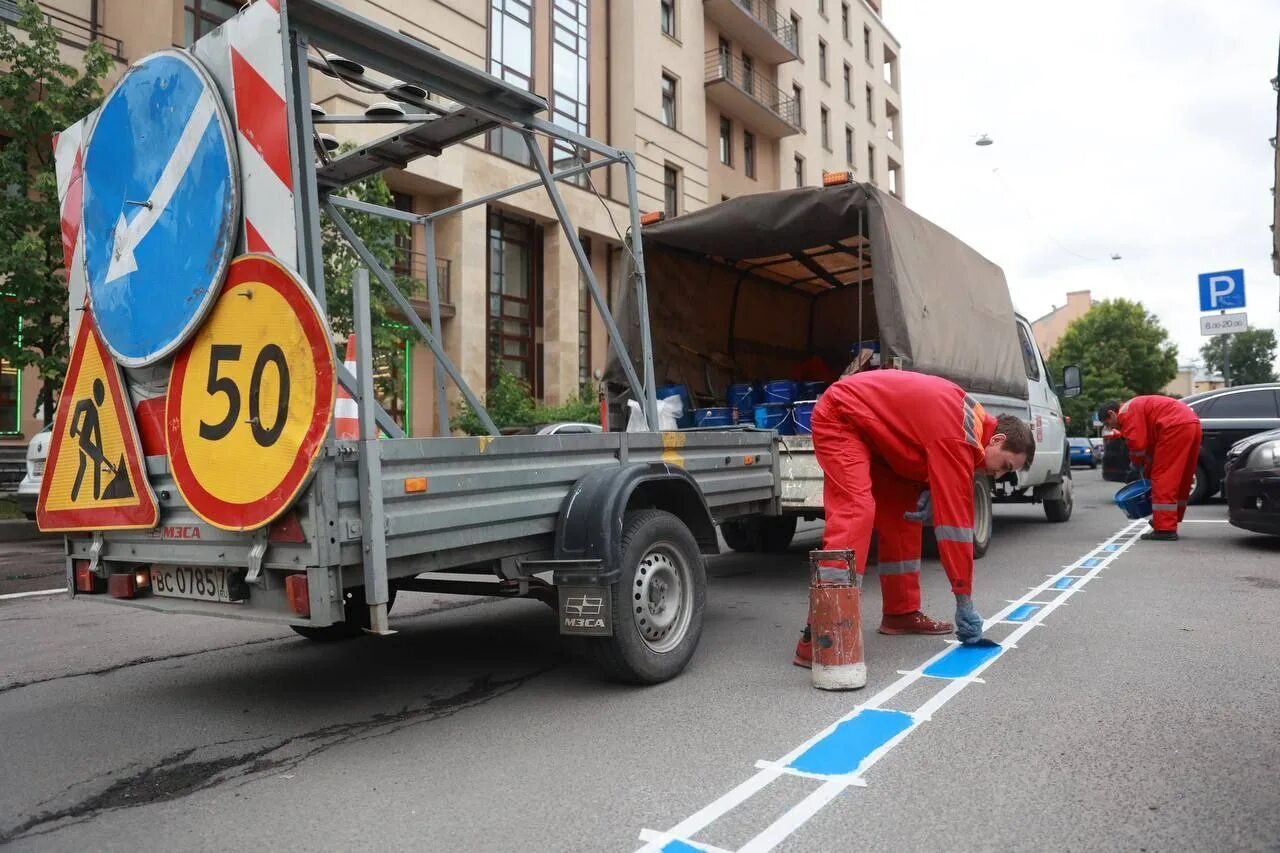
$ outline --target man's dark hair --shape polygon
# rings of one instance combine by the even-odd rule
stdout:
[[[1105,423],[1109,415],[1115,412],[1118,412],[1122,405],[1119,401],[1114,400],[1110,400],[1101,404],[1097,411],[1097,416],[1099,420]]]
[[[1036,446],[1033,434],[1029,425],[1017,417],[1006,414],[1000,414],[996,420],[996,433],[1005,435],[1004,449],[1013,453],[1022,453],[1026,455],[1026,460],[1022,470],[1029,470],[1035,456]]]

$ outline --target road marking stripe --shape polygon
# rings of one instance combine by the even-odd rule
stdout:
[[[978,676],[1008,650],[1017,648],[1016,642],[1098,575],[1137,541],[1140,533],[1148,527],[1145,521],[1136,521],[1125,526],[1079,560],[1043,582],[984,622],[984,630],[1008,620],[1008,616],[1026,604],[1034,602],[1040,607],[1000,642],[998,652],[979,662],[961,677],[945,679],[945,686],[909,715],[912,724],[865,755],[852,772],[834,775],[740,849],[739,853],[768,851],[799,829],[804,823],[848,787],[862,784],[862,775],[881,758],[971,683],[986,683]],[[698,833],[780,777],[802,755],[836,731],[838,727],[867,710],[877,709],[924,677],[923,673],[955,650],[957,643],[950,640],[946,647],[916,669],[902,673],[900,678],[775,762],[757,762],[758,773],[664,833],[642,830],[639,839],[647,843],[639,851],[660,851],[664,842],[688,838]],[[1083,575],[1069,575],[1095,554],[1103,554]],[[1058,596],[1049,602],[1036,601],[1037,597],[1057,590]],[[1056,586],[1065,579],[1068,586]]]
[[[16,599],[29,597],[44,596],[67,592],[66,586],[58,588],[24,592],[5,594],[0,594],[0,600]]]

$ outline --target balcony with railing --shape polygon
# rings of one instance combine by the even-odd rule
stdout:
[[[779,13],[769,0],[704,0],[704,12],[721,30],[726,37],[740,44],[743,50],[761,62],[772,64],[785,63],[799,58],[798,35],[790,19]]]
[[[58,31],[59,40],[74,47],[85,48],[94,41],[99,42],[108,54],[118,59],[123,59],[123,43],[119,38],[106,34],[100,26],[98,7],[99,0],[80,0],[83,15],[58,7],[69,5],[64,2],[57,5],[47,2],[37,2],[47,21]],[[20,19],[21,11],[17,0],[0,0],[0,22],[15,23]]]
[[[774,83],[729,53],[714,50],[706,53],[706,79],[705,88],[707,99],[718,106],[724,114],[738,119],[746,126],[767,137],[780,138],[801,132],[801,121],[799,104],[795,98],[779,89]]]
[[[391,270],[394,275],[410,280],[405,290],[411,304],[422,318],[429,318],[430,308],[429,292],[426,273],[427,267],[426,253],[397,249]],[[457,313],[451,298],[451,259],[436,258],[436,269],[440,301],[440,312],[442,317],[452,317]]]

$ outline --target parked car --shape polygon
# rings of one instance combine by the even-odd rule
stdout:
[[[1280,428],[1280,383],[1267,383],[1214,390],[1190,396],[1182,400],[1200,417],[1203,433],[1199,462],[1190,502],[1200,502],[1221,491],[1226,483],[1226,465],[1229,452],[1236,443],[1259,433]]]
[[[19,509],[29,520],[36,520],[36,508],[50,442],[52,426],[49,425],[35,435],[28,445],[26,456],[26,472],[17,489],[16,502]]]
[[[1105,481],[1127,483],[1138,479],[1138,472],[1132,467],[1128,452],[1127,444],[1118,431],[1109,431],[1103,435],[1102,476]]]
[[[1280,536],[1280,429],[1255,434],[1234,444],[1228,452],[1226,464],[1225,494],[1227,499],[1230,523],[1243,530]]]
[[[1067,437],[1070,453],[1070,463],[1073,467],[1078,466],[1086,466],[1092,469],[1096,469],[1098,465],[1098,460],[1093,446],[1089,439],[1084,437]]]

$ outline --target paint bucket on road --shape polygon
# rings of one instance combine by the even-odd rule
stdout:
[[[796,383],[791,380],[772,380],[765,383],[764,388],[764,396],[763,403],[768,404],[781,404],[788,405],[794,402],[796,394]]]
[[[812,686],[824,690],[850,690],[865,687],[867,675],[863,652],[860,591],[862,576],[856,572],[854,552],[850,550],[810,551],[811,576],[809,621],[812,640]]]
[[[758,389],[751,383],[735,383],[728,386],[726,397],[728,405],[736,409],[738,416],[738,421],[742,423],[751,423],[753,419],[755,406],[760,403]]]
[[[734,425],[734,416],[735,410],[731,407],[716,407],[694,410],[694,426],[699,427],[725,427]]]
[[[1135,520],[1144,519],[1152,515],[1152,485],[1150,480],[1140,479],[1123,487],[1114,495],[1114,500],[1128,519]]]
[[[795,426],[791,410],[786,404],[766,404],[755,406],[754,417],[755,426],[760,429],[772,429],[783,435],[795,435]]]
[[[816,400],[797,402],[794,407],[793,414],[795,426],[795,434],[800,435],[809,435],[812,433],[811,424],[812,413],[816,404]]]

